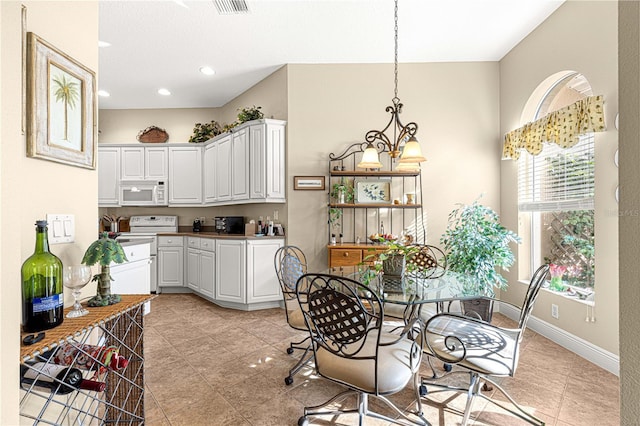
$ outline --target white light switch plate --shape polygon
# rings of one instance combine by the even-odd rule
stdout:
[[[50,245],[65,243],[71,243],[75,241],[75,216],[72,214],[47,214],[46,219],[48,223],[48,241]]]

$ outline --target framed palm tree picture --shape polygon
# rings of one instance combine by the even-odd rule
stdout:
[[[91,169],[95,169],[96,135],[96,96],[95,73],[30,31],[27,35],[27,156]]]

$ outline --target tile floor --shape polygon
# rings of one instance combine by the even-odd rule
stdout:
[[[284,385],[284,378],[296,361],[297,352],[290,356],[285,351],[290,341],[305,336],[287,327],[283,310],[278,309],[244,312],[221,308],[193,295],[163,294],[152,301],[152,311],[145,319],[146,425],[255,425],[296,425],[305,405],[319,404],[340,391],[341,387],[316,376],[308,369],[295,376],[292,386]],[[523,343],[520,362],[515,378],[503,379],[502,384],[516,400],[550,425],[564,426],[619,425],[619,382],[617,377],[529,330]],[[424,408],[425,417],[435,426],[460,425],[460,409],[464,408],[465,397],[441,393],[430,394]],[[472,418],[474,425],[520,425],[526,423],[481,399],[474,402]],[[312,425],[357,425],[357,416],[344,415],[334,419],[312,419]],[[413,391],[405,390],[392,398],[399,406],[411,407]],[[494,322],[503,325],[513,325],[510,319],[494,314]],[[384,425],[388,423],[367,418],[366,425]]]

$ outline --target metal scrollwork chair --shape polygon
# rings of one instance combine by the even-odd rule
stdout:
[[[466,426],[470,416],[472,404],[476,396],[484,398],[505,410],[534,425],[544,425],[544,422],[527,412],[500,386],[489,377],[513,377],[518,363],[520,345],[527,322],[540,289],[549,271],[549,265],[542,265],[535,272],[530,282],[523,304],[517,328],[509,329],[498,327],[478,319],[450,313],[439,314],[431,318],[426,324],[424,336],[424,350],[429,356],[462,368],[437,378],[430,359],[428,360],[434,374],[434,379],[422,379],[421,394],[428,394],[423,385],[440,387],[444,390],[453,390],[467,393],[467,401],[461,426]],[[481,385],[483,381],[491,384],[503,394],[513,405],[513,409],[481,393]],[[470,374],[469,387],[457,387],[438,383],[441,378],[453,374]]]
[[[423,244],[412,244],[416,251],[407,256],[405,263],[406,274],[405,278],[422,280],[427,279],[437,279],[443,276],[446,272],[447,264],[446,257],[443,251],[436,246]],[[388,317],[399,318],[410,318],[418,316],[424,321],[427,320],[438,312],[444,310],[443,304],[434,307],[433,304],[417,304],[405,306],[387,303],[385,306],[385,312]]]
[[[297,280],[307,272],[306,258],[302,250],[296,246],[288,245],[279,248],[275,253],[274,262],[276,272],[280,285],[284,301],[284,305],[287,322],[291,328],[300,331],[308,331],[297,298],[295,291]],[[297,349],[304,351],[296,365],[289,371],[289,375],[284,380],[286,385],[291,385],[293,382],[293,376],[308,363],[313,359],[313,354],[310,337],[308,337],[298,342],[292,342],[286,351],[290,356]]]
[[[397,424],[411,424],[428,425],[427,421],[422,417],[422,409],[418,392],[418,374],[422,353],[419,339],[415,339],[420,330],[420,320],[416,319],[394,334],[383,330],[384,313],[381,301],[376,294],[363,284],[345,277],[323,274],[306,274],[298,280],[297,295],[312,340],[317,374],[348,388],[325,403],[314,407],[305,407],[304,414],[297,423],[301,426],[308,424],[308,416],[335,415],[346,413],[358,413],[361,426],[366,415]],[[416,395],[416,417],[412,418],[395,406],[386,396],[403,390],[412,379]],[[388,405],[401,417],[397,420],[369,410],[368,396],[373,396]],[[343,400],[351,395],[357,396],[357,407],[352,409],[331,409],[326,406]]]

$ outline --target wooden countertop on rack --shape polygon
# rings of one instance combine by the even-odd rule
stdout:
[[[62,324],[54,328],[45,331],[45,336],[43,340],[32,345],[21,344],[20,356],[21,356],[20,362],[33,358],[38,354],[51,349],[66,341],[71,336],[78,336],[85,332],[130,310],[135,308],[143,303],[156,297],[156,295],[121,295],[122,301],[116,304],[104,307],[88,307],[89,314],[78,318],[65,318]],[[69,307],[64,310],[64,316],[73,308]],[[23,333],[21,335],[21,341],[26,335],[38,333]]]

